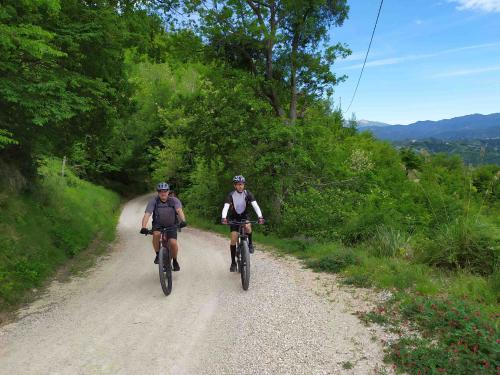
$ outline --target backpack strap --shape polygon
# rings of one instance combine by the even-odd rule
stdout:
[[[178,224],[179,222],[178,216],[177,212],[175,208],[175,204],[173,203],[173,199],[170,199],[170,197],[167,200],[169,208],[170,207],[174,210],[175,218],[175,224]]]
[[[159,218],[159,213],[157,207],[160,201],[159,197],[156,197],[155,201],[155,205],[153,211],[153,220],[157,221]],[[177,212],[175,208],[175,205],[171,199],[167,199],[167,205],[174,210],[175,216],[175,223],[177,224],[179,221]]]
[[[159,197],[157,196],[155,200],[155,203],[153,211],[153,221],[157,221],[158,217],[159,219],[159,214],[157,208],[158,203],[159,201]]]

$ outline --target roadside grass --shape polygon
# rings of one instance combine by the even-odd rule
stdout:
[[[271,247],[279,253],[293,255],[299,259],[304,260],[306,265],[314,270],[341,274],[344,283],[362,287],[374,287],[409,292],[419,295],[435,296],[443,294],[458,299],[463,299],[487,312],[496,310],[500,301],[500,272],[494,273],[488,277],[472,274],[464,270],[453,271],[440,269],[421,263],[415,263],[408,259],[397,257],[380,257],[374,256],[370,244],[365,244],[355,247],[347,247],[338,243],[316,243],[299,238],[295,239],[283,239],[273,235],[262,233],[258,228],[254,230],[253,239],[259,243]],[[188,211],[188,218],[190,225],[229,236],[227,227],[201,218],[194,213]]]
[[[97,264],[98,259],[105,254],[109,249],[110,240],[103,240],[99,234],[97,234],[95,239],[90,243],[88,247],[71,258],[66,260],[64,264],[56,270],[55,278],[61,282],[67,281],[70,277],[84,273]]]
[[[271,247],[283,254],[292,254],[302,259],[306,258],[304,252],[309,249],[309,244],[303,240],[299,239],[282,239],[277,237],[277,236],[265,234],[255,225],[254,227],[253,239],[261,244]],[[195,212],[186,207],[186,214],[189,225],[201,229],[212,231],[225,236],[229,238],[229,230],[227,226],[219,223],[220,218],[217,218],[217,221],[210,221],[201,217]]]
[[[400,332],[400,339],[388,345],[386,359],[394,363],[397,372],[417,375],[432,374],[498,374],[500,370],[500,312],[498,304],[500,300],[500,278],[498,270],[489,276],[473,274],[465,270],[447,270],[416,262],[405,254],[409,242],[404,237],[393,243],[385,240],[386,246],[383,250],[373,249],[374,243],[368,242],[353,248],[337,243],[316,243],[302,239],[284,239],[262,233],[257,229],[253,237],[258,243],[272,247],[277,253],[294,255],[314,270],[339,274],[344,283],[360,287],[372,287],[391,290],[393,297],[382,306],[360,317],[363,321],[388,325],[392,331]],[[228,235],[227,227],[209,223],[202,219],[189,217],[194,226]],[[419,334],[405,334],[406,327]],[[390,247],[400,247],[403,251],[393,251]]]
[[[361,263],[361,259],[359,256],[353,249],[330,244],[328,245],[318,245],[312,246],[312,251],[308,251],[304,252],[310,257],[306,261],[306,265],[317,271],[333,273],[339,273],[347,268],[351,266],[356,266]]]
[[[344,361],[346,362],[342,362],[342,365],[343,369],[349,370],[353,368],[355,366],[349,361]]]
[[[451,374],[455,375],[478,374],[498,374],[499,358],[498,325],[498,313],[485,314],[466,301],[442,296],[423,296],[400,292],[396,292],[392,299],[374,311],[363,314],[359,317],[366,323],[373,323],[386,325],[393,332],[398,333],[400,338],[390,343],[386,355],[386,359],[394,363],[398,373],[415,374]]]
[[[57,269],[86,249],[97,238],[95,249],[101,248],[114,239],[120,204],[120,197],[115,193],[80,179],[67,168],[63,179],[60,175],[60,161],[53,159],[44,159],[38,170],[40,177],[36,187],[27,192],[22,192],[3,189],[0,195],[0,206],[2,213],[0,217],[0,311],[10,310],[27,299],[31,290],[42,286],[45,280],[54,275]],[[74,267],[80,269],[84,266],[73,262]]]

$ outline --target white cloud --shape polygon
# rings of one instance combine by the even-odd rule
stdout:
[[[500,12],[500,0],[451,0],[454,2],[459,4],[457,8],[460,10],[479,10],[489,12]]]
[[[485,43],[481,44],[459,47],[445,50],[438,52],[422,54],[417,54],[398,57],[395,57],[370,61],[366,63],[366,67],[372,67],[390,65],[398,64],[400,63],[434,57],[446,54],[464,51],[468,50],[472,50],[484,48],[496,47],[500,47],[500,43]],[[363,64],[356,64],[342,68],[345,70],[349,70],[360,69]]]
[[[474,45],[459,47],[442,51],[442,53],[458,52],[461,51],[477,49],[483,48],[498,47],[500,46],[500,43],[495,42],[497,43],[486,43]]]
[[[476,68],[468,69],[464,69],[449,71],[437,74],[432,77],[434,78],[438,78],[453,77],[462,76],[473,75],[490,72],[496,71],[500,71],[500,66],[492,66],[488,67]]]
[[[425,54],[420,55],[410,55],[399,57],[397,57],[368,61],[365,66],[368,67],[372,67],[390,65],[398,64],[404,62],[408,61],[421,59],[427,57],[432,56],[432,54]],[[351,65],[342,69],[346,70],[353,70],[362,68],[363,64],[357,64]]]

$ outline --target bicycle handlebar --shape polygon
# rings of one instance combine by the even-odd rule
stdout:
[[[164,227],[160,228],[153,230],[154,229],[148,230],[147,236],[148,235],[153,235],[153,234],[155,231],[164,232],[175,229],[181,231],[181,227],[178,225],[174,225],[176,226]]]
[[[227,224],[222,224],[225,225],[237,225],[254,224],[259,224],[259,221],[246,220],[244,221],[228,221]]]

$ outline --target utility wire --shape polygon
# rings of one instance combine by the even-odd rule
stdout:
[[[377,16],[374,27],[372,32],[371,37],[362,68],[354,91],[353,96],[347,109],[345,112],[346,113],[348,112],[353,102],[357,92],[361,79],[365,66],[375,33],[381,11],[383,3],[383,0],[381,0]]]

